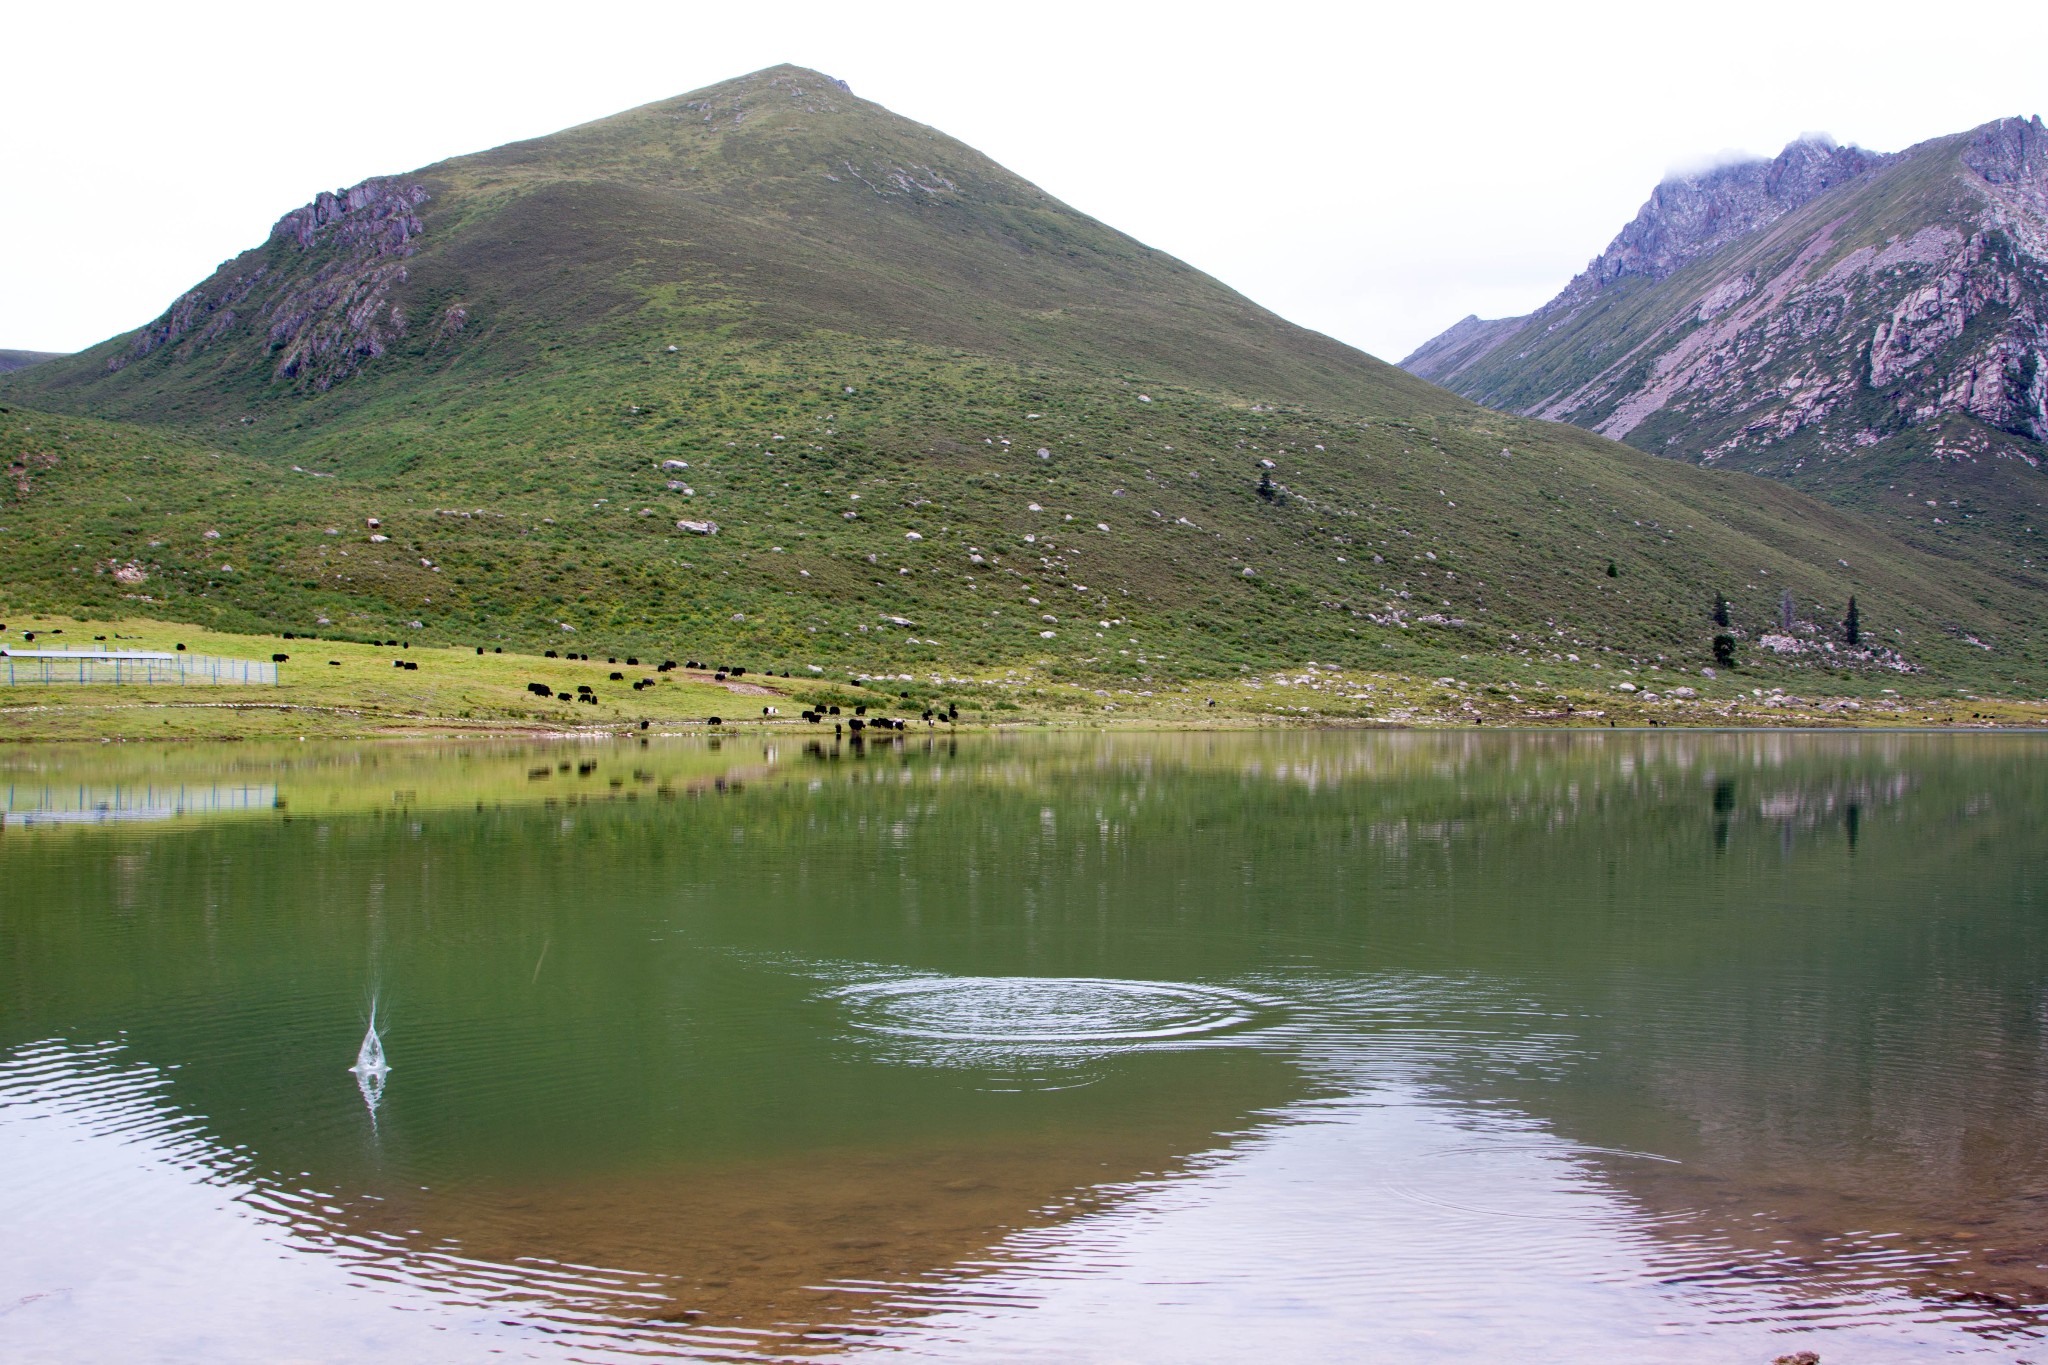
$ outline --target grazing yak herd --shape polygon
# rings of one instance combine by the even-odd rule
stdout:
[[[853,715],[841,721],[842,708],[838,705],[810,707],[801,713],[802,721],[820,725],[830,718],[837,734],[843,729],[857,736],[869,729],[903,731],[909,726],[906,720],[879,716],[868,718],[866,705],[855,705]],[[539,698],[597,704],[598,696],[591,684],[579,684],[573,694],[544,682],[533,681],[526,684],[526,691]],[[658,674],[681,668],[713,673],[715,682],[744,677],[748,670],[742,666],[714,666],[694,660],[680,664],[670,659],[655,666]],[[958,708],[956,703],[940,708],[926,708],[920,717],[927,725],[958,722]],[[590,662],[590,655],[547,650],[544,657]],[[658,679],[649,677],[633,681],[630,686],[636,692],[656,685]],[[610,672],[609,681],[620,682],[626,680],[623,671]],[[629,667],[641,666],[638,657],[628,657],[622,662]],[[714,727],[722,725],[722,717],[706,717],[706,723]],[[762,707],[763,717],[776,715],[774,707]],[[607,658],[607,663],[620,664],[619,658]],[[400,667],[408,666],[405,662],[397,661]]]

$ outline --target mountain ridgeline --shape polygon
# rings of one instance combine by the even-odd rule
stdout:
[[[294,393],[323,392],[370,368],[415,382],[453,366],[521,369],[564,346],[780,341],[830,333],[1208,386],[1226,382],[1284,402],[1357,404],[1408,417],[1438,410],[1442,399],[1394,368],[1278,318],[1189,267],[1076,212],[962,144],[860,99],[818,72],[779,68],[560,133],[322,195],[279,220],[265,244],[228,262],[148,326],[88,351],[40,382],[103,415],[152,421],[200,406],[237,414]]]
[[[2048,132],[2038,118],[2009,118],[1888,155],[1802,138],[1777,156],[1665,182],[1602,254],[1552,301],[1527,317],[1462,321],[1403,360],[1404,368],[1492,407],[1582,425],[1658,454],[1783,478],[1870,514],[1907,539],[1944,554],[1961,538],[2032,591],[2039,591],[2048,486],[2040,469],[2048,450]]]
[[[20,350],[0,350],[0,374],[25,368],[49,360],[58,358],[60,353],[39,352]]]
[[[249,627],[714,656],[779,669],[886,672],[1007,669],[1152,681],[1324,658],[1421,671],[1482,653],[1563,667],[1699,666],[1711,661],[1716,594],[1732,601],[1731,632],[1756,668],[2015,681],[2037,671],[2038,603],[2001,597],[1995,565],[1911,543],[1790,488],[1719,471],[1678,468],[1574,427],[1500,415],[1272,314],[1196,270],[1079,213],[967,147],[798,67],[778,67],[555,134],[319,195],[139,329],[0,379],[0,448],[11,474],[0,558],[12,601]],[[1828,154],[1756,188],[1750,217],[1764,219],[1817,183],[1871,175]],[[1628,250],[1684,275],[1686,244],[1651,231]],[[1852,594],[1871,628],[1852,646],[1838,628]]]

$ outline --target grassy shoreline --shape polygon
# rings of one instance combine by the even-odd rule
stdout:
[[[658,659],[571,659],[415,643],[378,644],[230,633],[152,620],[91,621],[50,615],[5,616],[5,645],[16,648],[176,650],[260,661],[284,654],[275,686],[39,684],[0,688],[0,742],[417,737],[527,737],[702,733],[720,731],[830,733],[864,708],[868,722],[885,716],[917,728],[1171,729],[1353,726],[1369,728],[2028,728],[2048,726],[2048,700],[1999,698],[1904,678],[1897,689],[1858,679],[1842,690],[1792,690],[1760,678],[1656,672],[1631,681],[1550,666],[1524,677],[1505,660],[1476,657],[1459,663],[1462,676],[1423,677],[1317,663],[1223,680],[1159,680],[1145,689],[1056,680],[1019,668],[969,674],[777,676],[750,672],[722,678],[710,668],[658,669]],[[801,713],[837,705],[841,712],[807,724]],[[543,700],[527,684],[539,682],[558,695]],[[595,702],[562,700],[587,687]]]

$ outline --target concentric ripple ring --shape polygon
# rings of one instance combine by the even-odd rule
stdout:
[[[837,993],[854,1007],[853,1026],[868,1032],[901,1038],[965,1044],[1112,1047],[1185,1039],[1240,1028],[1253,1023],[1268,1006],[1256,997],[1221,988],[1180,983],[1089,978],[997,977],[918,977],[852,986]]]

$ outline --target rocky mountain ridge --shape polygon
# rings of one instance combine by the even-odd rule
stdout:
[[[1776,158],[1737,161],[1661,181],[1630,224],[1540,313],[1545,316],[1573,310],[1615,283],[1627,279],[1659,280],[1742,236],[1766,226],[1832,188],[1892,159],[1884,155],[1839,145],[1815,133],[1792,142]],[[1531,317],[1483,319],[1471,314],[1424,344],[1402,361],[1404,369],[1456,389],[1454,377],[1529,324]]]
[[[1829,190],[1893,159],[1852,146],[1842,148],[1823,135],[1809,135],[1791,143],[1773,159],[1734,162],[1697,174],[1668,179],[1657,187],[1638,214],[1564,291],[1564,298],[1581,301],[1626,276],[1660,280],[1690,262],[1772,223]]]
[[[2038,118],[2009,118],[1886,156],[1802,141],[1776,159],[1659,187],[1634,223],[1554,300],[1526,318],[1462,321],[1403,361],[1405,369],[1494,407],[1584,426],[1660,454],[1807,481],[1849,500],[1898,489],[1900,459],[2005,464],[2002,514],[2038,509],[2043,486],[2014,474],[2039,472],[2048,443],[2048,133]]]

